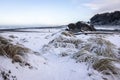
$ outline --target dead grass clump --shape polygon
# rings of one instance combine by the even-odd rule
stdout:
[[[83,50],[80,51],[76,53],[74,53],[72,57],[75,59],[76,59],[77,62],[82,62],[93,63],[98,60],[98,58],[87,51]]]
[[[120,75],[120,70],[119,65],[115,66],[117,65],[115,64],[120,64],[119,59],[119,49],[115,48],[117,47],[109,41],[106,40],[102,38],[92,38],[88,39],[88,40],[85,44],[84,42],[80,44],[79,45],[78,49],[81,51],[78,52],[73,54],[72,57],[73,58],[78,62],[84,62],[88,64],[88,67],[93,68],[101,73],[103,73],[101,74],[105,77],[107,76],[108,77],[108,76],[113,78],[113,79],[110,79],[113,80],[117,80],[113,77],[119,78],[118,80],[120,79],[119,75]],[[107,78],[106,79],[110,80]]]
[[[65,31],[60,34],[71,37],[75,37],[73,33],[71,32]]]
[[[18,38],[18,37],[13,35],[9,35],[10,38]]]
[[[76,62],[84,62],[88,64],[89,66],[87,67],[94,67],[92,68],[98,71],[104,75],[108,75],[112,77],[117,76],[119,76],[120,74],[119,70],[120,72],[120,68],[116,67],[117,66],[113,64],[115,63],[119,63],[119,61],[117,59],[109,58],[102,57],[93,55],[94,54],[87,52],[89,51],[86,51],[82,50],[78,52],[74,54],[73,54],[72,58],[76,59]]]
[[[11,57],[15,57],[13,56],[17,54],[19,55],[23,55],[23,53],[26,53],[30,50],[28,48],[24,48],[24,47],[17,45],[9,44],[7,45],[3,45],[3,49],[5,53]]]
[[[113,44],[109,41],[105,40],[101,38],[91,38],[88,40],[88,44],[84,44],[86,45],[82,46],[82,49],[84,49],[90,52],[95,54],[95,55],[107,57],[116,58],[117,54],[115,45]]]
[[[14,55],[13,58],[13,62],[20,62],[20,63],[24,62],[24,60],[22,56],[18,55]]]
[[[22,56],[26,55],[23,53],[28,53],[29,51],[29,49],[19,45],[15,45],[11,43],[8,39],[5,38],[0,36],[0,55],[6,56],[13,59],[13,61],[16,55]],[[17,60],[17,61],[21,62],[21,58],[19,57],[20,58],[16,57],[20,60]],[[14,60],[16,61],[16,59]]]
[[[18,45],[14,45],[9,43],[10,44],[0,44],[1,45],[0,48],[0,54],[5,55],[12,58],[13,56],[14,58],[14,55],[18,54],[19,55],[23,55],[23,53],[26,53],[30,50],[28,48],[24,48],[24,47]]]
[[[53,45],[55,48],[60,48],[58,47],[65,48],[75,48],[75,45],[68,43],[56,42],[54,42]]]
[[[48,43],[50,44],[54,44],[54,46],[67,48],[67,47],[70,48],[73,47],[71,48],[75,47],[73,48],[78,48],[78,45],[83,42],[84,41],[82,41],[79,39],[72,38],[70,37],[68,38],[61,35],[59,36],[50,42]],[[70,47],[70,46],[71,46],[72,47]]]
[[[9,40],[1,36],[0,37],[0,44],[8,44],[9,42]]]
[[[101,72],[106,75],[110,75],[115,74],[113,75],[118,74],[119,74],[119,69],[115,67],[116,66],[111,63],[116,62],[117,62],[117,61],[113,59],[103,58],[105,59],[101,59],[97,61],[93,64],[93,68],[96,70]]]

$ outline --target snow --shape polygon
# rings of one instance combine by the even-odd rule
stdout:
[[[108,25],[100,25],[102,26],[98,25],[95,25],[95,28],[98,29],[102,29],[113,30],[117,30],[115,29],[120,30],[120,26],[118,25],[119,26],[115,25],[116,26],[110,25],[112,26]]]
[[[105,39],[108,40],[114,44],[118,47],[120,47],[120,35],[119,34],[117,35],[112,35]]]
[[[0,56],[0,67],[4,68],[6,70],[11,70],[12,74],[16,76],[18,80],[103,80],[102,77],[102,75],[97,71],[92,69],[91,66],[89,69],[88,64],[84,63],[76,63],[76,61],[75,60],[71,58],[71,54],[72,54],[79,51],[80,50],[73,47],[72,48],[73,44],[68,46],[64,48],[60,46],[57,48],[54,47],[54,44],[50,43],[53,39],[57,38],[60,36],[61,30],[59,29],[39,29],[41,30],[37,29],[31,30],[33,29],[27,31],[38,31],[36,32],[11,32],[1,33],[1,35],[9,39],[13,40],[13,43],[17,44],[18,43],[23,45],[28,48],[29,48],[33,51],[37,52],[39,54],[28,54],[27,57],[27,61],[34,67],[31,69],[27,68],[29,67],[23,66],[23,67],[18,64],[19,63],[14,63],[14,64],[11,62],[12,60],[8,58]],[[109,41],[114,44],[118,47],[120,47],[120,35],[118,34],[111,35],[107,34],[103,35],[97,35],[93,34],[87,35],[81,34],[83,35],[77,35],[76,37],[72,37],[71,39],[82,40],[82,41],[87,42],[89,38],[101,37]],[[63,57],[59,55],[62,53],[67,53],[65,52],[69,53],[68,56]],[[14,37],[16,38],[11,38],[10,35],[16,36]],[[66,37],[66,39],[70,39],[70,37]],[[45,45],[49,47],[44,47]],[[0,80],[2,80],[1,78],[0,76]],[[119,66],[118,64],[115,65]]]

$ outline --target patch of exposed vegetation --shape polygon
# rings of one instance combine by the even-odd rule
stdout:
[[[104,74],[108,75],[112,74],[110,75],[115,74],[119,74],[119,70],[118,72],[119,69],[116,67],[114,67],[116,66],[111,63],[115,62],[119,62],[117,60],[106,58],[102,58],[104,59],[101,59],[97,61],[93,64],[93,68],[96,70],[100,71]]]
[[[84,62],[93,63],[98,60],[97,56],[94,56],[89,52],[85,50],[81,50],[78,52],[73,54],[72,58],[76,59],[77,62]]]
[[[91,68],[96,70],[100,73],[101,73],[104,80],[115,80],[114,77],[114,76],[118,76],[115,78],[119,78],[118,80],[120,79],[119,74],[120,76],[120,68],[117,67],[113,64],[117,63],[120,64],[119,60],[120,58],[120,52],[119,54],[120,49],[119,49],[113,44],[109,41],[104,39],[106,37],[102,36],[98,36],[90,38],[84,41],[74,36],[70,33],[66,31],[67,32],[63,32],[59,35],[58,35],[46,45],[43,48],[43,50],[46,51],[50,50],[51,53],[51,50],[56,51],[57,51],[58,54],[62,57],[69,56],[67,55],[73,56],[71,57],[77,61],[75,62],[83,62],[87,64],[88,66],[89,64],[88,68]],[[72,53],[69,52],[71,51]],[[110,76],[109,78],[107,77]],[[62,51],[59,51],[60,50]]]
[[[9,35],[9,37],[15,39],[13,38],[18,38],[18,37],[13,35]]]
[[[25,54],[29,52],[29,49],[24,47],[24,46],[11,43],[9,39],[3,38],[5,37],[0,36],[0,54],[1,56],[5,56],[10,58],[14,61],[12,62],[17,62],[21,63],[25,60],[23,59]]]
[[[67,48],[72,48],[70,47],[75,48],[79,46],[77,45],[81,43],[84,42],[79,39],[75,39],[75,35],[74,37],[73,34],[68,32],[62,32],[61,35],[60,35],[51,41],[49,44],[53,44],[56,48],[60,47]]]
[[[111,42],[101,38],[91,38],[89,39],[88,40],[87,44],[82,45],[80,49],[83,49],[88,51],[89,52],[94,54],[98,56],[102,56],[107,57],[116,58],[118,53],[117,51],[116,53],[117,49],[114,44],[111,43]]]
[[[11,74],[13,73],[9,70],[7,71],[8,70],[0,70],[0,77],[4,80],[17,80],[17,77]]]
[[[119,77],[120,73],[120,68],[117,67],[113,64],[116,63],[120,64],[119,59],[119,51],[114,44],[113,44],[109,41],[106,40],[102,38],[92,38],[88,39],[88,42],[80,44],[79,43],[79,47],[80,51],[76,53],[73,54],[72,58],[76,59],[77,62],[84,62],[90,65],[90,67],[91,67],[96,70],[102,73],[104,77],[108,80],[110,79],[105,77],[107,74],[107,76],[111,76],[113,78],[112,80],[114,79],[114,76],[118,76],[116,77],[120,79]]]
[[[58,54],[60,54],[60,56],[63,56],[61,57],[66,56],[67,56],[73,53],[77,50],[79,44],[83,43],[84,42],[80,39],[76,38],[76,37],[72,32],[64,31],[62,32],[56,36],[54,36],[54,38],[46,45],[44,45],[42,49],[43,53],[45,53],[49,51],[56,50],[57,50],[57,53]],[[56,49],[60,49],[58,50]]]
[[[75,37],[72,31],[71,33],[70,30],[68,33],[67,31],[65,32],[60,33],[65,36],[74,37]]]

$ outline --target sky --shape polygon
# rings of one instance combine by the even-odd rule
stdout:
[[[90,18],[94,15],[98,13],[109,12],[116,10],[119,10],[120,12],[120,0],[0,0],[0,25],[62,25],[67,24],[72,22],[83,21],[89,21]]]

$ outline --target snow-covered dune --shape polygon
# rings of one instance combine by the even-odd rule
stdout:
[[[18,62],[12,63],[12,59],[5,56],[0,56],[0,72],[1,72],[0,76],[0,80],[5,80],[2,78],[5,78],[6,74],[10,74],[8,78],[11,80],[15,79],[16,80],[120,80],[120,67],[119,69],[120,65],[119,61],[120,57],[119,55],[120,53],[120,47],[119,43],[120,39],[120,35],[119,33],[115,34],[91,34],[85,35],[83,34],[79,35],[75,35],[69,32],[63,30],[57,29],[58,30],[54,29],[38,30],[38,29],[34,31],[39,31],[39,33],[31,32],[32,33],[17,32],[1,33],[0,37],[1,36],[11,41],[11,43],[16,44],[22,45],[32,51],[25,56],[25,60],[32,66],[21,66]],[[2,75],[4,71],[5,75]]]

